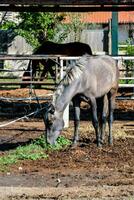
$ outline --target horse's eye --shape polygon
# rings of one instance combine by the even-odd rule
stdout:
[[[49,120],[48,123],[49,127],[50,126],[53,124],[52,121]]]
[[[48,120],[51,121],[53,120],[54,117],[55,116],[49,113],[48,116]]]

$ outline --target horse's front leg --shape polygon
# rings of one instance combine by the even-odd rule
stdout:
[[[78,142],[79,138],[79,133],[80,119],[80,101],[78,101],[75,99],[71,100],[73,101],[74,115],[74,133],[73,140],[73,144],[76,144]]]
[[[46,61],[47,60],[43,61],[42,60],[43,67],[44,65],[43,71],[40,78],[40,81],[44,81],[42,80],[45,79],[47,72],[48,74],[48,71],[55,82],[55,73],[53,69],[54,63],[55,65],[54,61],[53,61],[49,59]]]
[[[39,69],[39,65],[40,61],[38,60],[33,60],[32,63],[32,76],[33,80],[36,78],[37,72]]]
[[[101,146],[100,133],[99,128],[99,124],[97,114],[97,105],[96,100],[93,96],[93,98],[91,98],[91,102],[92,112],[92,120],[96,135],[96,139],[97,145],[99,148]]]

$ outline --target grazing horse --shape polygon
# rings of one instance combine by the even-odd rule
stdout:
[[[62,44],[54,43],[49,41],[45,41],[34,53],[35,55],[39,54],[54,55],[74,56],[81,56],[85,54],[85,53],[91,55],[92,55],[92,51],[89,45],[84,43],[79,42],[75,42]],[[26,77],[30,76],[30,66],[32,69],[32,77],[35,77],[37,72],[38,69],[39,71],[39,64],[43,65],[44,67],[43,72],[42,72],[40,80],[42,81],[47,73],[48,72],[50,72],[51,75],[54,80],[55,74],[55,73],[52,67],[56,64],[55,63],[53,60],[49,59],[45,60],[36,60],[30,61],[27,69],[25,73],[24,71],[23,78],[23,80],[30,80],[24,77]],[[32,65],[31,67],[31,63],[32,61]]]
[[[119,73],[116,61],[112,57],[108,56],[92,56],[84,55],[77,61],[75,66],[71,66],[67,68],[67,72],[57,88],[54,94],[52,103],[49,105],[45,115],[46,130],[46,134],[47,142],[51,144],[55,144],[57,138],[64,126],[63,115],[65,109],[71,100],[73,101],[75,112],[74,127],[75,125],[74,132],[74,143],[76,143],[78,139],[78,131],[80,119],[80,101],[84,100],[90,103],[92,111],[92,120],[96,135],[97,146],[101,146],[104,136],[104,132],[107,114],[108,112],[109,135],[108,140],[109,144],[113,144],[112,133],[113,111],[114,109],[115,99],[118,87],[118,81]],[[100,110],[100,118],[98,118],[97,114],[97,110]]]

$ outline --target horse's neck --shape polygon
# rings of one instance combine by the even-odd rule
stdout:
[[[59,86],[56,91],[53,97],[53,104],[57,111],[58,111],[62,113],[63,113],[66,107],[69,103],[71,100],[73,96],[73,92],[71,87],[69,86],[66,87],[62,85],[63,86]]]
[[[85,61],[81,63],[81,62],[75,66],[71,66],[68,68],[66,73],[64,77],[58,87],[54,95],[53,100],[53,105],[60,111],[64,111],[66,107],[69,103],[71,101],[72,97],[76,95],[76,94],[81,92],[81,86],[80,82],[81,78],[80,78],[83,73],[83,69],[84,67],[83,63],[86,61],[84,60]]]

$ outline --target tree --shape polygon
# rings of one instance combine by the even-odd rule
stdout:
[[[132,60],[127,60],[125,61],[124,61],[126,68],[126,76],[129,77],[133,77],[133,75],[134,61]],[[126,50],[126,54],[130,56],[133,56],[134,54],[134,46],[132,44],[132,38],[129,38],[126,43],[127,45]],[[126,83],[134,83],[134,80],[126,80]]]
[[[70,22],[67,24],[65,23],[64,25],[63,23],[64,35],[68,36],[67,35],[71,34],[71,38],[73,38],[73,41],[80,41],[81,39],[81,34],[83,30],[85,27],[85,23],[81,22],[81,17],[83,16],[79,13],[68,13],[67,20]]]
[[[42,42],[44,40],[53,40],[58,28],[58,26],[61,22],[63,18],[63,15],[59,15],[54,13],[33,12],[20,12],[17,17],[18,18],[18,22],[10,22],[7,20],[6,20],[2,23],[1,28],[6,30],[11,29],[17,34],[23,36],[27,41],[27,42],[31,44],[34,48],[39,46]]]

